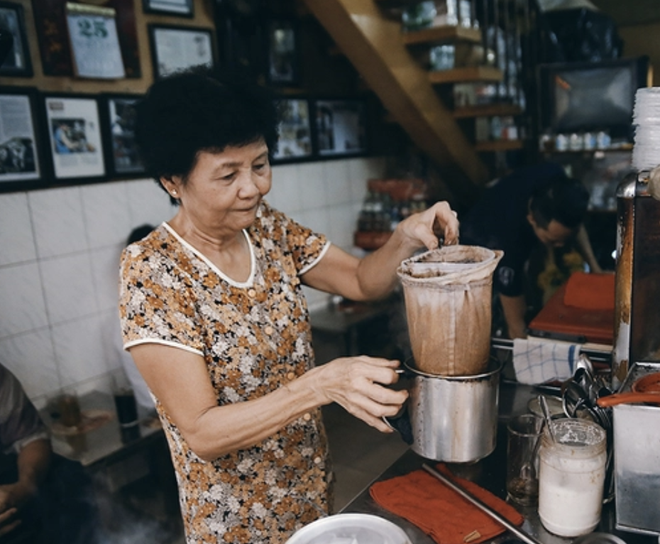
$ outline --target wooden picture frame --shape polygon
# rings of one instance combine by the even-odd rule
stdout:
[[[205,65],[212,66],[216,61],[216,57],[213,40],[213,30],[208,28],[172,25],[150,24],[148,28],[154,73],[154,79],[160,78],[175,72],[198,65]]]
[[[194,16],[194,4],[193,0],[143,0],[143,9],[144,13],[177,16],[191,18]]]
[[[281,110],[281,120],[279,128],[279,137],[277,149],[272,154],[273,163],[295,162],[314,159],[313,140],[313,131],[310,101],[306,98],[298,97],[283,97],[277,100],[278,106]]]
[[[272,19],[266,21],[266,47],[267,51],[266,68],[267,81],[272,85],[287,86],[297,86],[300,82],[300,67],[299,34],[297,22],[292,19]]]
[[[0,192],[8,192],[40,187],[43,183],[42,142],[39,138],[40,134],[40,120],[37,114],[36,99],[36,92],[33,88],[3,87],[0,90]]]
[[[48,136],[51,174],[55,182],[77,180],[100,180],[106,177],[106,171],[98,99],[91,95],[44,93],[42,97],[42,105],[44,116],[44,129]]]
[[[141,99],[143,95],[115,94],[105,94],[100,99],[102,130],[105,154],[105,160],[109,176],[115,177],[129,177],[145,173],[145,168],[140,159],[138,152],[134,134],[135,104]]]
[[[13,43],[6,59],[0,66],[0,76],[9,77],[33,77],[33,72],[27,36],[23,6],[12,2],[0,1],[0,26],[6,29],[11,35],[13,39]]]
[[[315,147],[317,154],[320,158],[355,156],[362,156],[368,153],[367,130],[367,114],[366,101],[362,99],[344,98],[332,98],[330,99],[317,99],[313,101],[313,111],[315,131]]]

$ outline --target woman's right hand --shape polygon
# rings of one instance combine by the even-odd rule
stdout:
[[[390,433],[394,430],[383,421],[382,416],[393,416],[397,414],[408,397],[407,390],[394,390],[385,386],[398,382],[397,369],[400,365],[399,361],[365,356],[338,358],[316,368],[314,386],[318,393],[324,397],[327,403],[336,402],[352,414],[382,432]]]

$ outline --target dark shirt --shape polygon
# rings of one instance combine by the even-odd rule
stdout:
[[[506,296],[521,296],[524,291],[524,268],[534,247],[538,241],[527,218],[529,200],[535,189],[557,177],[565,175],[563,169],[559,164],[543,163],[518,169],[502,178],[486,189],[481,198],[461,220],[460,244],[481,246],[504,251],[504,255],[495,272],[493,280],[494,290]]]
[[[18,453],[25,445],[34,440],[48,438],[46,428],[34,406],[23,390],[20,383],[10,371],[0,364],[0,452],[12,451]]]

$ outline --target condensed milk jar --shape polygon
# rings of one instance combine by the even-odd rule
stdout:
[[[586,534],[594,530],[600,521],[602,506],[607,454],[606,441],[606,434],[602,427],[589,420],[567,418],[553,421],[554,440],[550,433],[546,430],[543,436],[539,453],[539,500],[538,511],[542,524],[548,531],[563,537],[574,537]]]

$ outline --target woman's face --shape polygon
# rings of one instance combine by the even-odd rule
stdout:
[[[198,154],[197,161],[185,184],[177,177],[163,183],[171,194],[176,191],[175,197],[180,200],[181,211],[191,217],[200,227],[215,230],[239,231],[250,226],[253,222],[262,197],[268,193],[271,187],[271,169],[268,157],[268,147],[262,141],[239,147],[228,147],[220,153],[202,152]]]

